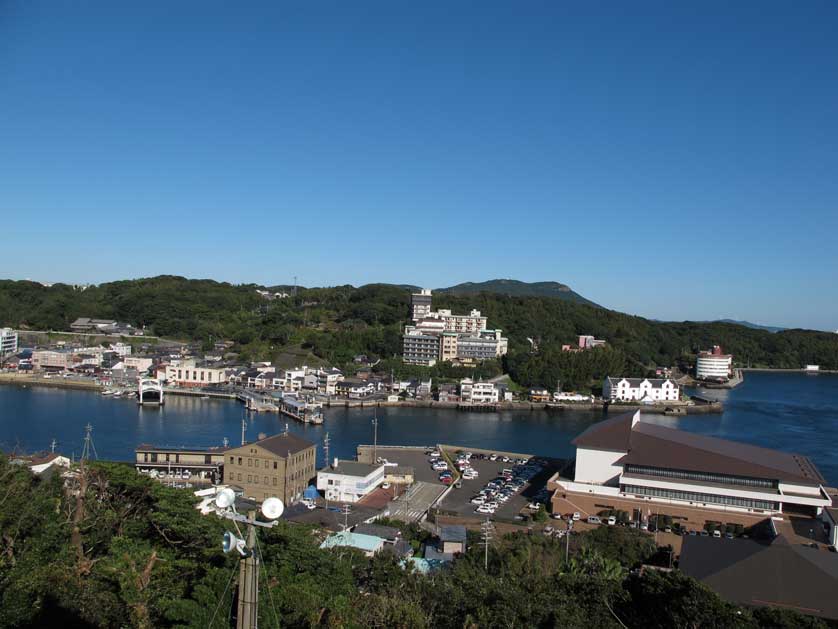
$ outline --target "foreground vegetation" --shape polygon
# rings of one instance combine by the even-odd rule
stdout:
[[[539,536],[507,535],[490,549],[488,572],[484,571],[482,549],[474,547],[449,568],[427,577],[405,570],[388,554],[369,559],[352,550],[319,550],[319,536],[311,528],[284,524],[259,532],[262,557],[260,627],[556,627],[817,627],[822,623],[793,613],[765,610],[748,611],[725,603],[699,583],[678,573],[647,572],[633,577],[628,571],[656,551],[650,537],[619,526],[576,537],[566,562],[563,543]],[[228,627],[237,575],[237,558],[221,553],[220,540],[227,521],[199,515],[188,492],[168,488],[137,474],[127,465],[98,463],[88,466],[75,494],[64,491],[58,477],[43,482],[0,456],[0,477],[4,490],[0,498],[0,627]],[[416,526],[405,527],[408,538],[424,535]]]
[[[87,316],[118,319],[161,336],[196,341],[209,350],[217,340],[232,339],[245,359],[275,359],[282,365],[282,356],[301,357],[346,368],[359,353],[382,360],[375,368],[402,376],[417,375],[440,379],[461,377],[470,371],[443,365],[429,369],[401,365],[401,331],[408,318],[409,289],[390,285],[301,289],[292,297],[268,301],[256,293],[256,285],[237,285],[167,276],[153,278],[109,283],[80,290],[61,284],[47,287],[31,282],[0,281],[0,324],[42,330],[66,330],[77,317]],[[738,364],[782,368],[800,368],[806,364],[819,364],[824,369],[838,369],[838,334],[793,329],[774,333],[728,323],[661,323],[581,303],[548,297],[508,296],[484,292],[463,296],[450,293],[435,294],[434,306],[464,313],[476,308],[488,316],[490,326],[503,329],[510,342],[509,353],[502,363],[488,363],[478,375],[496,375],[505,371],[521,386],[554,386],[560,379],[564,390],[591,388],[609,374],[645,376],[657,365],[690,365],[696,351],[718,344],[735,355]],[[592,334],[609,342],[606,348],[580,353],[561,352],[561,344],[575,344],[579,334]]]

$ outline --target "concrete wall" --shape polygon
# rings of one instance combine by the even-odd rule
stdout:
[[[579,483],[603,484],[618,477],[622,472],[622,467],[614,463],[627,454],[624,451],[620,452],[582,448],[577,448],[575,481]]]

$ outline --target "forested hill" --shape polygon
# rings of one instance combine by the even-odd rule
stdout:
[[[0,325],[65,331],[78,316],[116,318],[161,336],[199,341],[211,348],[213,340],[233,339],[245,358],[272,358],[284,348],[298,348],[336,366],[347,365],[357,353],[384,359],[380,367],[443,377],[448,373],[442,366],[426,372],[400,366],[402,327],[407,321],[410,290],[390,285],[342,286],[326,288],[299,288],[296,296],[267,300],[255,292],[260,286],[231,284],[169,276],[108,283],[81,290],[59,284],[48,287],[25,281],[0,281]],[[510,352],[501,367],[523,386],[550,386],[560,379],[566,388],[586,388],[607,374],[644,375],[654,366],[691,362],[696,351],[717,344],[735,355],[737,364],[789,368],[818,363],[824,369],[838,369],[838,334],[801,330],[787,330],[775,333],[727,323],[658,322],[597,307],[549,297],[516,297],[482,292],[471,295],[435,293],[434,306],[464,313],[476,308],[488,316],[490,327],[501,328],[510,339]],[[605,349],[574,354],[561,351],[561,344],[576,342],[578,334],[591,334],[608,342]],[[528,337],[534,340],[538,350],[533,351]]]
[[[496,279],[483,282],[468,282],[445,288],[436,289],[437,292],[445,292],[457,295],[470,295],[482,292],[492,293],[501,295],[519,297],[549,297],[596,306],[596,304],[575,292],[567,285],[552,281],[530,283],[509,279]]]

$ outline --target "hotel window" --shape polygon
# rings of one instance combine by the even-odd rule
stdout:
[[[240,467],[242,464],[242,457],[238,457],[237,465],[238,464]]]
[[[277,463],[275,460],[273,463],[273,469],[275,469],[275,471],[278,467]]]
[[[200,374],[200,380],[203,381],[204,381],[204,371],[201,371]]]
[[[253,459],[249,458],[247,460],[247,465],[248,467],[252,467],[252,460]]]
[[[267,485],[268,485],[269,481],[268,477],[266,476],[264,476],[264,484]]]
[[[264,464],[265,469],[268,469],[269,467],[269,461],[265,459]]]

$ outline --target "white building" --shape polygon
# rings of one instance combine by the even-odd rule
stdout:
[[[113,351],[121,358],[131,355],[132,351],[132,346],[129,344],[120,342],[110,345],[111,352]]]
[[[486,329],[487,325],[487,317],[482,315],[479,310],[472,310],[469,315],[454,315],[450,310],[444,309],[437,310],[430,315],[439,319],[445,324],[445,331],[461,333],[463,334],[479,332]]]
[[[715,380],[728,380],[732,374],[732,355],[727,354],[723,354],[719,346],[714,346],[712,350],[699,352],[696,363],[696,376],[698,379]]]
[[[324,492],[325,499],[332,501],[355,503],[374,490],[383,482],[385,473],[385,466],[368,464],[352,461],[341,461],[335,457],[333,465],[317,472],[317,489]]]
[[[667,513],[666,507],[731,511],[761,514],[778,514],[786,512],[812,516],[818,515],[833,503],[823,486],[824,480],[815,466],[807,457],[696,434],[642,421],[639,410],[594,424],[573,441],[577,449],[574,481],[556,478],[557,494],[572,502],[577,495],[586,499],[615,500],[622,498],[638,502],[640,510]]]
[[[18,333],[14,329],[8,328],[2,328],[0,331],[0,355],[11,354],[18,352]]]
[[[143,373],[150,369],[153,362],[152,358],[133,356],[126,356],[123,360],[123,365],[126,369],[131,368],[136,369],[138,372]]]
[[[467,378],[460,381],[460,396],[462,401],[477,404],[489,404],[498,403],[500,394],[498,387],[494,383],[481,381],[475,382],[471,378]]]
[[[413,321],[417,321],[431,314],[432,300],[432,293],[430,289],[421,289],[420,293],[413,293],[411,296],[411,313]]]
[[[618,401],[625,402],[634,401],[647,402],[670,401],[678,401],[680,397],[679,387],[672,379],[624,378],[618,378],[606,377],[603,386],[603,399],[609,400],[613,402]]]
[[[225,383],[228,378],[228,370],[225,368],[219,368],[197,363],[194,359],[185,359],[174,361],[165,367],[165,378],[168,383],[183,387],[198,387],[216,384]]]
[[[64,370],[70,367],[73,363],[73,353],[66,350],[35,350],[32,354],[32,361],[33,369],[38,370]]]

